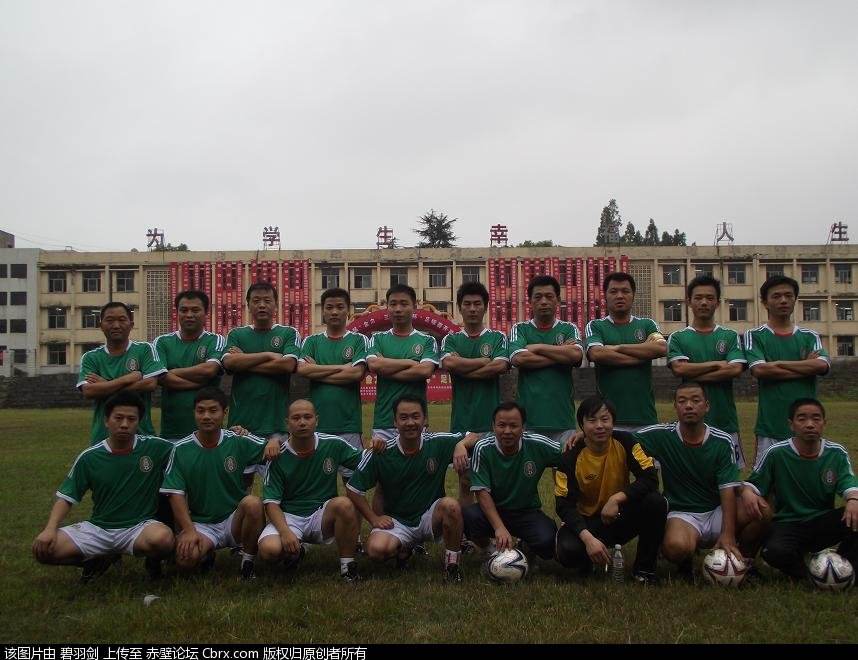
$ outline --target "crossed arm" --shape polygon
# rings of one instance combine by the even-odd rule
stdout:
[[[502,359],[493,359],[488,357],[474,358],[464,358],[453,352],[446,355],[442,361],[442,366],[451,373],[473,379],[489,379],[497,376],[505,372],[508,368],[506,360]]]
[[[227,370],[234,372],[248,372],[271,376],[287,374],[295,371],[297,363],[296,357],[291,356],[287,357],[275,352],[244,353],[239,348],[232,346],[222,359],[222,363]]]
[[[366,372],[366,364],[360,363],[353,365],[348,364],[342,365],[318,365],[310,357],[304,357],[298,364],[296,372],[301,375],[311,380],[334,385],[345,385],[362,380]]]
[[[667,343],[662,337],[656,337],[637,344],[595,345],[588,348],[588,357],[593,363],[611,366],[635,366],[667,355]]]
[[[409,359],[397,359],[380,356],[370,356],[367,360],[368,367],[370,372],[397,381],[406,382],[430,378],[436,367],[435,363],[428,360],[419,363]]]
[[[668,365],[675,376],[688,380],[695,380],[699,382],[719,382],[733,379],[741,375],[744,365],[740,362],[730,363],[726,361],[712,361],[693,363],[687,360],[676,359]]]
[[[558,346],[547,344],[539,343],[535,344],[528,344],[523,351],[517,352],[512,359],[513,366],[529,369],[536,369],[558,365],[563,365],[572,367],[579,366],[583,359],[583,349],[576,343],[569,343]]]
[[[752,374],[758,379],[789,380],[803,378],[810,376],[821,376],[829,371],[829,363],[817,352],[812,352],[806,359],[793,361],[776,361],[757,364],[751,367]]]
[[[173,390],[190,390],[197,389],[217,376],[220,371],[220,366],[218,362],[212,360],[190,367],[185,367],[172,369],[158,378],[159,383],[164,387]]]
[[[126,389],[133,392],[150,392],[155,390],[159,380],[155,378],[144,378],[141,371],[133,371],[116,379],[108,380],[97,374],[93,373],[88,374],[81,388],[83,396],[88,399],[104,399],[121,390]]]

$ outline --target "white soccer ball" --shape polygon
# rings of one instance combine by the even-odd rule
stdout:
[[[486,566],[487,573],[492,580],[503,583],[510,583],[518,581],[525,577],[528,572],[528,562],[526,557],[522,551],[517,548],[494,553],[488,560]]]
[[[854,572],[852,564],[846,559],[832,550],[824,550],[812,555],[808,563],[808,569],[812,583],[819,589],[835,591],[846,589],[854,584]]]
[[[728,553],[722,549],[714,549],[705,556],[703,563],[703,573],[707,580],[713,584],[726,587],[737,587],[743,582],[748,570],[748,566],[742,558]]]

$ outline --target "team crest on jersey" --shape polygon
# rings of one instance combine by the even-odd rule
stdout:
[[[418,356],[422,355],[424,348],[422,344],[415,344],[412,349],[414,354]]]
[[[346,346],[343,351],[342,354],[343,359],[349,360],[353,357],[354,353],[354,349],[350,346]]]
[[[438,465],[436,460],[434,457],[430,457],[426,463],[426,469],[428,474],[434,475],[437,470]]]
[[[208,352],[208,350],[206,346],[200,346],[197,351],[197,358],[202,361],[206,359]]]
[[[283,342],[283,341],[282,337],[278,336],[276,336],[271,339],[271,346],[276,349],[278,349],[282,346]]]
[[[153,467],[153,463],[152,459],[148,456],[142,456],[139,461],[139,468],[142,472],[147,473],[151,471]]]
[[[823,473],[822,478],[823,482],[828,486],[834,485],[836,478],[835,472],[830,468]]]
[[[536,467],[533,461],[526,461],[523,467],[523,471],[525,476],[529,477],[533,477],[536,472]]]
[[[555,344],[559,346],[564,344],[566,340],[564,334],[560,333],[555,337]]]
[[[491,355],[492,349],[491,345],[487,343],[483,343],[480,347],[480,352],[481,356],[485,357],[489,357]]]
[[[645,338],[645,334],[643,329],[639,328],[635,330],[635,337],[639,342],[643,342]]]
[[[236,471],[237,467],[237,463],[236,459],[232,456],[228,456],[224,462],[224,466],[227,472],[232,473]]]
[[[323,463],[322,469],[325,474],[332,474],[335,468],[332,459],[328,456]]]
[[[727,352],[727,346],[726,341],[723,340],[719,340],[716,345],[716,351],[721,355],[725,355]]]
[[[138,361],[134,358],[129,358],[126,363],[126,368],[128,372],[138,371],[139,367]]]

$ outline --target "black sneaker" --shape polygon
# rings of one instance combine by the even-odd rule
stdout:
[[[360,576],[358,570],[356,561],[350,561],[346,566],[345,572],[341,572],[341,579],[346,583],[352,584],[357,582],[360,580]]]
[[[215,552],[212,550],[206,554],[206,555],[201,561],[199,565],[200,573],[204,575],[208,574],[213,568],[215,563]]]
[[[690,584],[694,584],[694,579],[693,564],[691,560],[690,560],[678,565],[675,575],[678,580],[684,581]]]
[[[161,579],[163,575],[162,570],[162,563],[160,559],[151,557],[146,557],[144,561],[144,565],[148,578],[153,581]]]
[[[412,548],[412,554],[419,555],[427,556],[429,553],[425,546],[420,544],[415,544]]]
[[[461,545],[461,550],[462,554],[472,554],[476,552],[477,546],[472,542],[466,539],[463,539]]]
[[[300,544],[298,555],[288,555],[283,561],[284,566],[287,570],[291,570],[296,569],[301,562],[304,558],[306,554],[306,550],[303,544]]]
[[[112,554],[114,555],[106,555],[92,558],[84,561],[82,565],[83,568],[80,579],[82,583],[87,583],[104,574],[113,564],[121,561],[121,555]]]
[[[414,549],[412,548],[400,553],[396,558],[396,568],[400,570],[407,570],[409,567],[409,561],[414,553]]]
[[[659,583],[657,575],[653,572],[635,570],[632,574],[632,578],[633,582],[646,586],[657,586]]]
[[[256,579],[254,560],[244,559],[241,564],[241,580],[246,582],[247,581],[251,581]]]
[[[445,570],[445,582],[450,583],[459,583],[463,582],[463,574],[458,563],[449,563]]]

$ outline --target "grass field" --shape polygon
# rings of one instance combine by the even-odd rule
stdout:
[[[405,574],[361,559],[362,582],[350,587],[339,582],[335,548],[314,548],[296,573],[260,566],[254,584],[240,584],[235,559],[222,551],[213,577],[176,577],[170,568],[163,582],[147,583],[141,561],[127,557],[98,581],[84,587],[78,583],[79,569],[40,566],[31,558],[30,543],[44,525],[55,491],[75,455],[88,443],[89,410],[0,410],[0,436],[4,477],[0,483],[0,499],[4,504],[0,518],[0,562],[3,577],[0,592],[0,618],[4,623],[1,641],[120,643],[178,642],[317,643],[443,642],[466,643],[515,642],[696,642],[700,643],[789,642],[858,642],[856,622],[857,590],[836,594],[817,592],[804,585],[791,585],[773,575],[766,584],[733,591],[681,584],[645,589],[633,584],[615,585],[601,578],[583,582],[571,579],[554,563],[543,564],[527,581],[510,587],[493,585],[479,574],[479,557],[465,557],[466,583],[448,587],[441,579],[438,547],[426,558],[418,557]],[[850,447],[854,462],[858,457],[857,403],[835,402],[828,406],[829,425],[826,435]],[[753,456],[750,440],[755,410],[752,403],[738,404],[747,456]],[[450,407],[436,404],[429,409],[432,430],[446,430]],[[547,477],[542,481],[544,508],[554,511]],[[84,519],[90,510],[88,500],[71,512],[72,520]],[[146,593],[161,597],[148,609],[142,602]],[[662,420],[671,418],[667,404],[658,404]],[[448,479],[448,493],[454,493],[454,479]],[[666,578],[669,566],[659,568]]]

